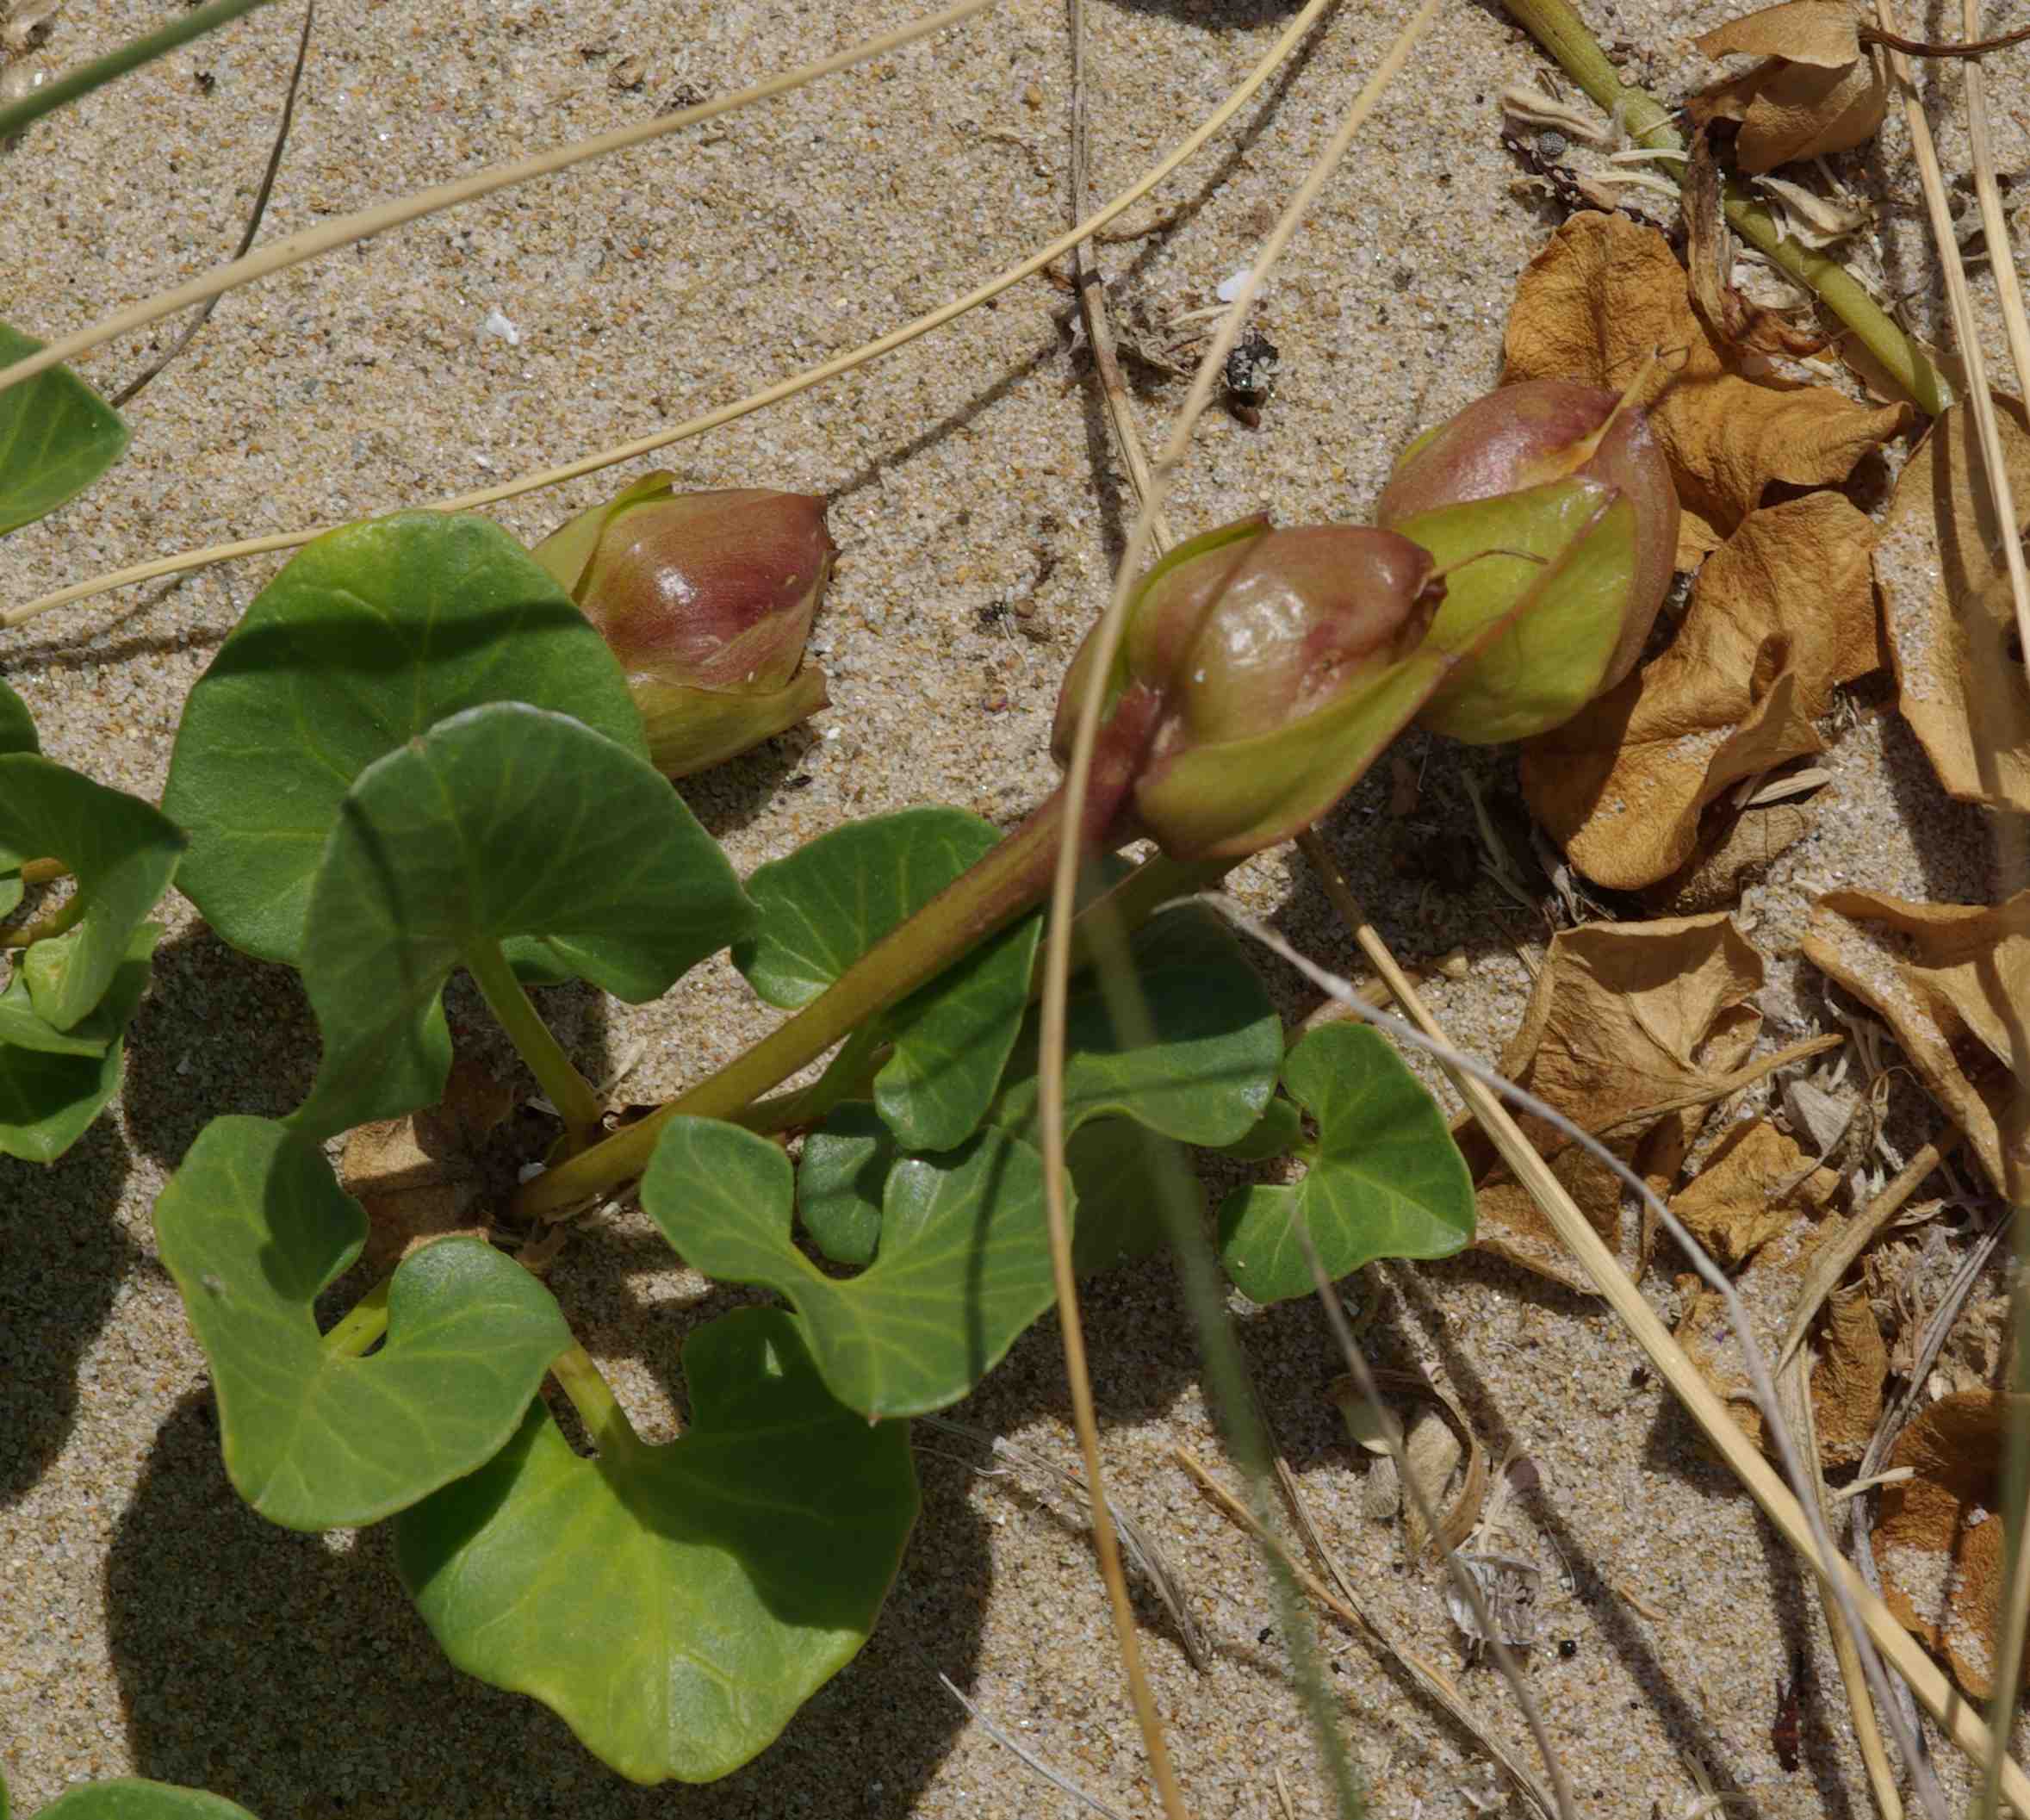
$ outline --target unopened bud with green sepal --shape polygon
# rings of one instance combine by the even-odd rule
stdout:
[[[532,553],[599,630],[625,669],[656,766],[670,777],[683,777],[731,757],[798,724],[827,702],[823,673],[804,661],[804,645],[835,554],[819,497],[759,489],[677,493],[670,473],[659,472],[571,520],[537,546]]]
[[[1400,460],[1377,506],[1376,521],[1428,550],[1448,581],[1434,636],[1453,648],[1513,611],[1533,589],[1540,597],[1440,689],[1418,718],[1423,726],[1473,743],[1494,743],[1532,736],[1561,724],[1635,668],[1672,579],[1680,510],[1667,461],[1642,411],[1611,393],[1565,382],[1539,381],[1496,389],[1415,441]],[[1565,556],[1559,585],[1540,588],[1541,565]]]
[[[1427,554],[1402,537],[1367,527],[1327,525],[1272,531],[1258,518],[1213,531],[1172,550],[1139,583],[1106,689],[1099,754],[1103,765],[1132,772],[1128,819],[1178,860],[1239,858],[1291,835],[1332,806],[1425,698],[1454,659],[1424,641],[1445,591]],[[1072,662],[1059,703],[1052,743],[1061,763],[1067,759],[1091,657],[1090,640]]]

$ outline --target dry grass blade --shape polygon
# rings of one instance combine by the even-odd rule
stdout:
[[[1355,1630],[1364,1632],[1393,1659],[1400,1663],[1419,1686],[1478,1740],[1543,1820],[1555,1820],[1558,1811],[1550,1794],[1542,1787],[1530,1770],[1472,1708],[1455,1685],[1439,1668],[1392,1637],[1358,1603],[1350,1592],[1337,1594],[1290,1555],[1257,1521],[1241,1502],[1216,1481],[1202,1463],[1183,1448],[1173,1449],[1173,1459],[1193,1477],[1216,1507],[1275,1556],[1311,1597]]]
[[[1882,1820],[1902,1820],[1903,1807],[1869,1693],[1859,1648],[1839,1609],[1822,1581],[1819,1590],[1822,1609],[1839,1666],[1857,1739]],[[1810,1386],[1812,1353],[1806,1349],[1790,1355],[1778,1368],[1779,1395],[1786,1417],[1799,1438],[1822,1511],[1828,1501]]]
[[[1472,1105],[1505,1159],[1530,1190],[1561,1237],[1713,1444],[1791,1548],[1844,1595],[1842,1608],[1905,1680],[1948,1736],[1973,1759],[1984,1761],[1992,1747],[1992,1733],[1894,1617],[1822,1537],[1822,1516],[1816,1522],[1753,1445],[1495,1096],[1497,1091],[1583,1145],[1629,1184],[1692,1260],[1712,1272],[1705,1277],[1737,1311],[1739,1297],[1659,1199],[1611,1154],[1549,1107],[1449,1043],[1348,892],[1363,947],[1424,1028],[1417,1028],[1366,1004],[1332,974],[1294,951],[1281,936],[1227,900],[1209,894],[1201,899],[1394,1039],[1434,1055]],[[1775,1405],[1766,1360],[1737,1316],[1736,1331],[1772,1437],[1787,1450],[1786,1467],[1797,1464],[1797,1452]],[[2030,1779],[2013,1761],[2003,1767],[2003,1788],[2011,1806],[2030,1820]],[[1887,1705],[1886,1687],[1870,1675],[1878,1707]],[[1899,1725],[1898,1749],[1914,1752],[1914,1742]],[[1918,1782],[1936,1798],[1935,1783],[1925,1771]]]
[[[425,508],[450,512],[474,510],[581,478],[696,437],[851,371],[961,317],[1047,265],[1132,207],[1203,148],[1288,57],[1333,0],[1307,0],[1307,4],[1227,98],[1172,152],[1076,227],[971,291],[859,347],[711,411],[565,464],[428,503]],[[124,587],[241,558],[301,547],[335,526],[320,526],[217,544],[127,566],[43,595],[0,614],[0,630],[10,629],[45,612]]]
[[[1385,1432],[1404,1492],[1428,1533],[1442,1544],[1444,1569],[1469,1609],[1518,1705],[1551,1780],[1553,1795],[1561,1820],[1575,1820],[1576,1810],[1569,1779],[1550,1739],[1540,1708],[1491,1609],[1483,1587],[1458,1556],[1457,1539],[1447,1532],[1419,1475],[1412,1469],[1400,1425],[1387,1425]],[[1382,1405],[1381,1390],[1355,1339],[1332,1278],[1319,1258],[1305,1221],[1298,1220],[1293,1229],[1309,1265],[1342,1358],[1363,1397],[1372,1405]],[[1476,1460],[1484,1459],[1475,1442]]]
[[[307,229],[50,343],[36,352],[0,370],[0,392],[123,334],[328,252],[436,213],[628,149],[792,90],[953,25],[994,3],[994,0],[958,0],[941,11],[754,85],[669,114],[508,162]]]
[[[2009,579],[2017,626],[2027,661],[2030,662],[2030,567],[2027,567],[2021,539],[2012,534],[2017,519],[1996,413],[1964,267],[1959,257],[1949,203],[1929,126],[1905,54],[1892,49],[1887,54],[1899,91],[1926,201],[1928,219],[1946,288],[1955,336],[1966,375],[1968,399],[1978,432],[1985,478]],[[1876,0],[1877,16],[1884,33],[1897,34],[1900,27],[1890,0]],[[1999,243],[1990,225],[1990,245],[2007,264],[2008,233],[2002,222]],[[1977,65],[1969,64],[1971,93],[1977,93],[1980,78]],[[2018,352],[2019,368],[2030,372],[2030,352]],[[2020,294],[2015,305],[2017,317],[2022,315]]]
[[[1128,1559],[1170,1616],[1188,1660],[1201,1673],[1210,1673],[1214,1665],[1212,1653],[1176,1574],[1155,1543],[1133,1515],[1114,1499],[1108,1505]],[[1002,1437],[943,1416],[933,1414],[917,1418],[927,1426],[969,1439],[1005,1463],[1014,1475],[1042,1496],[1055,1489],[1068,1489],[1090,1513],[1091,1488],[1077,1475],[1022,1449]]]
[[[1014,1755],[1036,1774],[1106,1820],[1125,1820],[1120,1812],[1086,1792],[1006,1731],[979,1705],[964,1694],[948,1677],[941,1673],[939,1678],[942,1686],[990,1738]]]
[[[265,214],[291,127],[315,16],[314,0],[307,0],[295,54],[274,141],[234,258],[244,257],[252,246]],[[108,401],[115,410],[126,405],[182,354],[214,312],[219,298],[208,298],[167,348]]]
[[[1779,1373],[1787,1368],[1819,1310],[1847,1270],[1900,1210],[1941,1160],[1958,1146],[1959,1134],[1953,1129],[1922,1146],[1861,1213],[1847,1222],[1834,1239],[1813,1255],[1799,1292],[1797,1305],[1778,1351],[1776,1364]]]
[[[1094,1490],[1095,1544],[1109,1594],[1118,1645],[1166,1813],[1175,1817],[1183,1811],[1139,1653],[1112,1525],[1108,1517],[1097,1434],[1071,1260],[1069,1215],[1065,1190],[1064,1062],[1072,920],[1081,835],[1102,702],[1101,682],[1110,671],[1133,587],[1151,546],[1155,517],[1163,508],[1175,474],[1258,287],[1437,9],[1437,0],[1425,0],[1359,95],[1265,239],[1259,258],[1213,339],[1154,472],[1122,556],[1107,612],[1095,634],[1089,687],[1082,701],[1063,792],[1066,804],[1051,896],[1038,1072],[1046,1202],[1057,1298],[1074,1414],[1087,1473]]]

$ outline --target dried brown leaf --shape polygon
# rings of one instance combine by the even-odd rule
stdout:
[[[1747,352],[1804,357],[1822,351],[1828,340],[1813,330],[1795,328],[1781,311],[1753,302],[1733,282],[1735,258],[1733,239],[1722,215],[1719,174],[1712,155],[1706,127],[1702,125],[1694,137],[1682,181],[1683,209],[1687,237],[1686,258],[1691,298],[1710,332],[1723,345]]]
[[[1562,726],[1524,745],[1521,784],[1532,812],[1584,874],[1611,888],[1636,890],[1670,876],[1697,847],[1701,812],[1733,783],[1823,747],[1813,723],[1830,705],[1833,689],[1881,663],[1868,562],[1873,528],[1841,494],[1820,492],[1754,512],[1701,571],[1685,622],[1665,652]]]
[[[1977,432],[1971,410],[1951,406],[1913,453],[1897,483],[1874,556],[1903,713],[1922,744],[1944,788],[1956,798],[2030,811],[2030,696],[2002,554],[2002,536],[1981,483]],[[2020,402],[1997,398],[1997,422],[2022,532],[2030,530],[2030,432]]]
[[[353,1130],[345,1146],[339,1171],[342,1187],[363,1203],[370,1224],[363,1259],[375,1269],[385,1269],[418,1246],[458,1232],[485,1235],[486,1225],[471,1218],[479,1188],[472,1156],[481,1139],[512,1110],[512,1095],[478,1065],[462,1058],[456,1060],[440,1104],[400,1119],[370,1122]]]
[[[2030,1072],[2030,890],[1996,907],[1918,904],[1866,892],[1839,891],[1818,898],[1803,952],[1812,963],[1875,1009],[1887,1022],[1928,1090],[1965,1134],[1998,1191],[2015,1202],[2030,1198],[2030,1103],[2023,1087]]]
[[[1725,908],[1738,902],[1746,885],[1756,880],[1773,861],[1810,832],[1815,818],[1814,810],[1804,805],[1785,802],[1721,819],[1723,830],[1706,850],[1697,854],[1676,873],[1642,893],[1646,906],[1657,914],[1693,915]],[[1721,811],[1715,810],[1702,821],[1700,842],[1709,838],[1704,823]]]
[[[1816,1217],[1839,1188],[1841,1177],[1832,1168],[1807,1169],[1812,1158],[1766,1120],[1759,1120],[1732,1133],[1690,1184],[1670,1202],[1672,1211],[1721,1264],[1730,1270],[1742,1264],[1762,1245],[1802,1218]]]
[[[1878,131],[1886,110],[1888,93],[1886,74],[1878,53],[1872,51],[1843,68],[1829,70],[1779,59],[1750,76],[1754,87],[1735,140],[1735,161],[1741,171],[1760,176],[1786,164],[1847,151],[1868,141]]]
[[[1633,1113],[1707,1090],[1745,1060],[1761,1024],[1751,998],[1763,983],[1762,960],[1723,915],[1644,923],[1598,923],[1558,933],[1549,946],[1519,1030],[1503,1054],[1503,1072],[1591,1133],[1613,1129],[1604,1141],[1660,1193],[1667,1195],[1705,1109],[1667,1113],[1644,1127],[1617,1127]],[[1555,1233],[1529,1194],[1501,1169],[1484,1136],[1470,1128],[1459,1136],[1478,1188],[1477,1245],[1582,1291],[1598,1293]],[[1622,1184],[1611,1171],[1542,1121],[1524,1118],[1523,1127],[1588,1219],[1611,1246],[1620,1246]]]
[[[1888,1363],[1886,1348],[1865,1283],[1834,1291],[1827,1302],[1818,1359],[1810,1381],[1822,1463],[1828,1467],[1853,1466],[1861,1460],[1881,1419]]]
[[[2030,1406],[1986,1388],[1951,1394],[1926,1407],[1897,1440],[1886,1466],[1914,1468],[1915,1477],[1884,1488],[1872,1542],[1890,1608],[1905,1626],[1946,1659],[1964,1690],[1980,1699],[1990,1698],[2005,1547],[2001,1479],[2008,1424],[2030,1419]]]
[[[1686,277],[1660,233],[1617,215],[1586,212],[1572,216],[1527,268],[1518,283],[1505,335],[1505,382],[1554,377],[1617,388],[1630,382],[1653,353],[1665,357],[1644,401],[1672,469],[1683,508],[1677,566],[1688,569],[1733,533],[1773,481],[1806,487],[1842,481],[1863,456],[1913,420],[1909,406],[1863,407],[1829,388],[1742,376],[1727,350],[1703,326],[1690,304]]]
[[[1835,68],[1856,60],[1861,53],[1854,10],[1849,0],[1787,0],[1735,19],[1693,39],[1694,46],[1708,58],[1741,53]]]

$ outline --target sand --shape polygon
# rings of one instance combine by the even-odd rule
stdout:
[[[1071,1812],[939,1688],[947,1674],[1008,1729],[1123,1813],[1154,1812],[1089,1549],[1077,1526],[927,1440],[922,1521],[872,1642],[756,1762],[715,1787],[634,1790],[592,1760],[546,1710],[455,1674],[398,1591],[385,1532],[306,1537],[257,1519],[225,1482],[204,1367],[151,1239],[151,1201],[208,1116],[290,1109],[314,1067],[316,1039],[294,977],[230,952],[176,898],[119,1107],[54,1168],[0,1165],[0,1758],[25,1813],[78,1780],[127,1773],[211,1786],[264,1816],[1023,1815]],[[1062,226],[1071,66],[1058,0],[1008,0],[965,28],[705,130],[385,235],[229,297],[189,350],[133,403],[131,457],[64,512],[0,545],[0,599],[11,605],[111,566],[223,538],[379,512],[550,464],[689,415],[855,345],[1010,264]],[[1062,665],[1102,598],[1122,526],[1123,473],[1057,322],[1066,296],[1037,279],[887,361],[667,453],[685,482],[823,491],[844,557],[816,637],[833,701],[807,730],[686,789],[743,872],[847,817],[937,800],[1011,820],[1052,781],[1045,740]],[[1798,1570],[1592,1302],[1486,1258],[1384,1273],[1372,1356],[1443,1375],[1493,1451],[1524,1446],[1543,1474],[1524,1510],[1549,1605],[1527,1673],[1587,1815],[1688,1813],[1688,1758],[1769,1816],[1859,1815],[1869,1804],[1820,1618]],[[1404,439],[1491,382],[1511,283],[1555,218],[1499,144],[1495,92],[1540,64],[1493,9],[1453,5],[1270,283],[1261,322],[1282,354],[1280,385],[1258,430],[1210,416],[1170,514],[1189,530],[1267,506],[1286,521],[1363,512]],[[910,16],[909,4],[326,3],[264,239],[493,161],[726,90]],[[0,163],[0,315],[48,336],[212,266],[232,250],[265,157],[301,16],[289,6],[258,14],[40,127]],[[1085,1308],[1116,1491],[1171,1553],[1219,1654],[1195,1673],[1159,1618],[1145,1631],[1150,1668],[1194,1813],[1243,1816],[1329,1812],[1257,1561],[1166,1458],[1176,1442],[1216,1458],[1189,1331],[1167,1265],[1096,1280]],[[158,792],[182,696],[277,561],[268,558],[69,610],[0,639],[0,671],[34,705],[50,754],[129,791]],[[1787,960],[1811,891],[1837,885],[1977,901],[1992,888],[1981,817],[1946,802],[1878,689],[1834,748],[1816,829],[1743,907],[1772,960],[1766,1044],[1821,1028],[1822,994]],[[1158,195],[1170,230],[1102,252],[1158,314],[1201,306],[1241,266],[1408,8],[1344,4],[1226,137]],[[1339,1366],[1314,1306],[1238,1311],[1240,1336],[1294,1467],[1374,1607],[1519,1742],[1514,1705],[1490,1668],[1464,1666],[1436,1583],[1360,1506],[1361,1478],[1323,1388]],[[1162,154],[1236,82],[1288,16],[1269,0],[1090,0],[1095,188],[1109,194]],[[1516,1024],[1541,936],[1488,885],[1432,890],[1391,867],[1385,782],[1370,780],[1326,829],[1402,954],[1469,953],[1431,1003],[1461,1041],[1492,1055]],[[733,1300],[677,1266],[638,1215],[578,1239],[550,1281],[646,1432],[669,1432],[683,1332]],[[1489,1798],[1486,1760],[1357,1637],[1326,1633],[1344,1731],[1375,1811],[1394,1820],[1462,1813]],[[645,1012],[566,993],[549,1004],[587,1071],[640,1053],[629,1090],[652,1099],[720,1062],[766,1022],[731,971],[713,964]],[[1055,1321],[1045,1319],[959,1414],[1059,1462],[1073,1457]],[[1671,94],[1698,73],[1681,39],[1729,9],[1623,0],[1595,22]],[[1852,170],[1890,203],[1890,272],[1923,326],[1939,320],[1898,132]],[[1293,855],[1251,868],[1245,890],[1309,953],[1344,966],[1348,945]],[[1505,785],[1510,764],[1412,737],[1432,842],[1468,840],[1467,774]],[[82,62],[141,23],[111,0],[66,0],[44,64]],[[650,463],[500,509],[531,539]],[[1814,1662],[1795,1773],[1768,1740],[1795,1648]],[[166,323],[81,363],[110,391],[172,332]],[[1997,122],[2004,170],[2030,167],[2021,113]],[[1173,384],[1138,404],[1152,440],[1183,394]],[[1275,964],[1266,970],[1292,1016],[1313,1001]],[[453,1015],[494,1056],[474,1000],[454,993]]]

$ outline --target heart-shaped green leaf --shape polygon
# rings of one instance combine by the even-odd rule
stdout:
[[[68,369],[59,365],[0,394],[0,536],[47,514],[94,481],[123,454],[131,433],[118,415]],[[0,322],[0,367],[9,365],[40,350],[42,343]]]
[[[696,1267],[720,1280],[767,1285],[783,1293],[804,1316],[810,1347],[833,1395],[871,1418],[922,1413],[959,1401],[983,1377],[1053,1297],[1040,1160],[1027,1146],[985,1132],[953,1152],[904,1158],[888,1171],[877,1258],[861,1275],[842,1281],[823,1274],[792,1243],[792,1170],[779,1147],[723,1121],[678,1117],[664,1129],[641,1186],[642,1204],[677,1251]]]
[[[314,1530],[370,1524],[410,1505],[490,1459],[515,1432],[549,1363],[571,1344],[571,1333],[549,1293],[521,1266],[478,1239],[448,1238],[410,1254],[391,1279],[386,1345],[363,1358],[328,1352],[314,1324],[314,1299],[355,1260],[369,1232],[364,1210],[341,1190],[318,1146],[275,1121],[231,1115],[208,1123],[154,1206],[158,1244],[213,1370],[226,1469],[243,1499],[284,1527]]]
[[[41,1810],[37,1820],[256,1820],[248,1810],[223,1797],[200,1790],[139,1779],[121,1778],[72,1789]],[[0,1820],[6,1820],[4,1794],[0,1792]]]
[[[1252,1300],[1264,1304],[1311,1294],[1317,1285],[1296,1231],[1301,1221],[1328,1276],[1335,1280],[1378,1258],[1431,1258],[1456,1254],[1471,1240],[1476,1206],[1469,1173],[1435,1102],[1383,1037],[1364,1026],[1341,1022],[1313,1030],[1291,1049],[1282,1072],[1288,1091],[1318,1121],[1319,1134],[1303,1179],[1294,1186],[1255,1186],[1235,1192],[1221,1205],[1219,1221],[1220,1257],[1232,1281]]]
[[[40,751],[39,738],[30,711],[19,695],[4,683],[0,683],[0,755],[18,752],[35,753]]]
[[[1097,973],[1090,970],[1073,980],[1068,1001],[1065,1116],[1067,1131],[1103,1115],[1125,1115],[1158,1133],[1186,1142],[1214,1146],[1239,1140],[1257,1124],[1270,1101],[1282,1055],[1282,1027],[1265,988],[1225,927],[1199,906],[1179,906],[1153,919],[1133,935],[1128,953],[1154,1040],[1133,1044],[1117,1030]],[[991,1122],[1034,1143],[1037,1115],[1036,1061],[1040,1016],[1032,1011],[1022,1029]]]
[[[643,760],[574,720],[518,703],[466,710],[367,767],[345,798],[312,897],[303,978],[326,1049],[312,1095],[295,1121],[319,1135],[432,1103],[441,1096],[451,1054],[439,993],[452,968],[480,944],[539,935],[581,976],[632,1003],[657,997],[689,967],[747,930],[753,912],[724,857],[668,784]]]
[[[1301,1112],[1292,1100],[1279,1096],[1271,1100],[1257,1125],[1236,1142],[1216,1146],[1221,1154],[1238,1161],[1261,1162],[1291,1153],[1302,1143],[1304,1135]]]
[[[449,716],[482,704],[518,700],[571,716],[646,761],[647,744],[620,666],[570,599],[509,535],[484,520],[416,511],[345,527],[310,544],[258,595],[185,702],[163,806],[192,836],[181,885],[223,940],[258,957],[300,965],[314,879],[344,795],[367,766]]]
[[[487,1466],[402,1515],[396,1526],[396,1568],[431,1632],[455,1665],[489,1683],[543,1700],[609,1766],[638,1783],[709,1780],[729,1773],[770,1744],[803,1703],[864,1643],[896,1571],[918,1506],[905,1424],[870,1425],[826,1392],[793,1319],[779,1309],[742,1309],[692,1333],[682,1354],[694,1426],[667,1446],[626,1445],[591,1460],[576,1457],[539,1401],[509,1445]]]
[[[1164,1242],[1164,1226],[1151,1188],[1163,1149],[1177,1155],[1177,1146],[1127,1119],[1098,1119],[1082,1126],[1067,1141],[1066,1158],[1076,1196],[1073,1243],[1074,1269],[1083,1276],[1152,1254]],[[848,1101],[834,1109],[822,1126],[807,1135],[797,1173],[798,1216],[825,1256],[839,1263],[862,1266],[873,1260],[880,1241],[886,1183],[901,1153],[891,1134],[866,1103]]]
[[[122,1034],[147,987],[152,950],[163,930],[160,924],[143,923],[129,938],[127,952],[97,1006],[68,1031],[58,1031],[34,1014],[27,982],[19,972],[0,996],[0,1153],[43,1164],[53,1161],[83,1134],[120,1088],[123,1063]],[[37,943],[29,952],[78,940],[84,932]]]
[[[785,1009],[798,1009],[819,995],[885,934],[923,906],[997,844],[1001,838],[990,823],[959,810],[934,806],[909,810],[843,826],[756,870],[748,883],[760,914],[755,934],[735,950],[735,962],[764,1000]],[[912,1151],[953,1148],[978,1127],[990,1102],[1021,1022],[1041,921],[1033,916],[1022,918],[883,1015],[878,1029],[894,1051],[874,1080],[874,1104],[903,1146]]]
[[[64,861],[76,879],[77,941],[65,946],[34,945],[53,951],[27,968],[29,993],[36,1015],[60,1031],[72,1028],[97,1006],[125,959],[131,939],[167,887],[183,849],[183,835],[171,822],[141,799],[104,786],[29,751],[0,755],[0,850],[22,858],[53,856]]]

